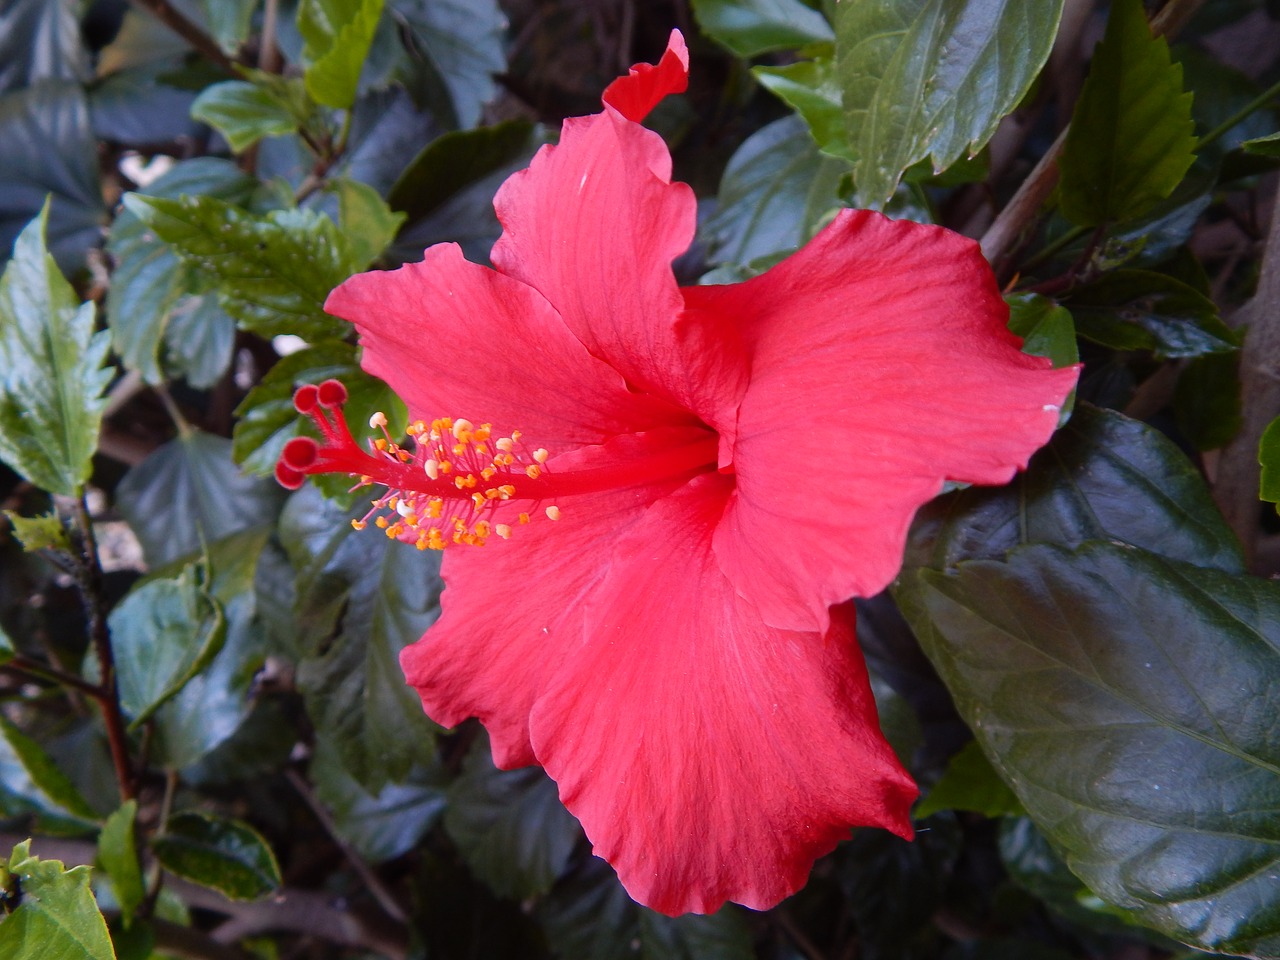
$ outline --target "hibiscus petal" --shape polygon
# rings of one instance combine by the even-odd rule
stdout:
[[[900,568],[907,529],[917,508],[940,492],[945,479],[988,484],[1006,483],[1056,428],[1060,406],[1078,378],[1076,369],[1051,370],[1049,361],[1020,353],[1020,341],[1006,330],[1008,311],[976,244],[951,232],[862,211],[845,211],[805,248],[761,276],[737,286],[686,289],[691,306],[738,318],[753,358],[752,379],[742,403],[733,455],[738,484],[714,541],[718,558],[735,587],[759,605],[768,624],[790,629],[824,629],[828,607],[853,595],[869,596],[885,588]]]
[[[639,122],[667,95],[685,92],[688,84],[688,50],[682,35],[678,30],[672,30],[667,48],[657,66],[643,63],[632,66],[627,77],[618,78],[607,87],[602,96],[603,102],[617,110],[628,120]]]
[[[583,643],[582,619],[585,599],[606,576],[615,539],[639,521],[648,505],[684,482],[678,478],[595,495],[580,495],[563,504],[559,521],[540,518],[514,529],[508,541],[492,541],[484,547],[447,548],[441,570],[446,584],[440,618],[419,641],[403,650],[400,661],[408,682],[418,690],[427,713],[440,725],[453,726],[472,715],[489,729],[495,763],[506,768],[537,763],[529,744],[528,723],[530,709],[550,678]],[[647,452],[664,450],[696,438],[702,429],[667,428],[630,436],[620,436],[601,446],[580,449],[550,461],[553,473],[595,468],[611,462],[637,460]]]
[[[632,897],[664,913],[712,912],[728,899],[761,910],[803,886],[813,862],[847,836],[852,824],[876,824],[909,837],[908,809],[917,792],[880,733],[863,661],[853,639],[851,607],[838,607],[827,635],[779,631],[764,625],[754,604],[738,595],[719,570],[710,541],[733,480],[705,473],[655,505],[620,538],[609,575],[592,593],[586,613],[585,646],[573,654],[533,709],[531,728],[536,755],[559,785],[562,799],[582,823],[598,855],[611,862]]]
[[[428,420],[445,415],[492,423],[502,432],[520,428],[534,444],[557,452],[571,446],[599,443],[616,434],[689,419],[687,415],[653,398],[630,392],[617,372],[589,354],[538,291],[485,267],[465,261],[457,244],[440,244],[425,250],[424,259],[392,271],[367,272],[348,279],[330,294],[325,309],[356,324],[364,350],[362,367],[391,385],[414,415]]]
[[[602,114],[566,120],[559,145],[541,148],[528,169],[511,176],[497,194],[494,206],[505,229],[490,258],[499,271],[537,288],[589,350],[619,371],[635,388],[660,395],[692,411],[716,429],[729,429],[747,377],[746,357],[734,324],[726,320],[713,329],[682,321],[683,301],[671,268],[672,261],[689,247],[695,231],[696,200],[687,184],[670,182],[671,156],[661,138],[609,108]],[[639,74],[624,81],[653,89]],[[661,65],[645,77],[667,76]]]

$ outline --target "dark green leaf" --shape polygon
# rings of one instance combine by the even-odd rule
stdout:
[[[405,219],[405,214],[391,210],[386,202],[369,185],[346,178],[338,178],[330,183],[329,188],[338,194],[339,206],[339,222],[344,236],[351,249],[353,262],[358,265],[355,269],[363,269],[373,262],[389,246]]]
[[[94,333],[94,304],[81,304],[44,245],[48,205],[22,232],[0,282],[0,458],[39,487],[51,492],[75,497],[89,476],[105,402],[102,396],[112,374],[103,367],[109,345],[107,333]]]
[[[285,443],[301,432],[303,422],[293,405],[292,396],[298,386],[308,383],[317,384],[331,378],[341,380],[347,388],[349,399],[344,409],[349,423],[358,431],[376,410],[385,413],[391,430],[400,431],[408,421],[405,406],[384,383],[366,374],[359,366],[355,346],[338,340],[318,343],[282,359],[245,398],[235,412],[239,419],[235,427],[232,452],[245,471],[264,476],[270,476]],[[345,477],[336,485],[343,488],[351,486]]]
[[[154,715],[155,729],[152,747],[153,761],[175,769],[186,768],[237,734],[253,709],[252,689],[255,675],[265,661],[267,645],[253,588],[260,558],[272,528],[268,525],[252,528],[208,545],[207,556],[214,575],[208,590],[216,602],[222,606],[226,621],[226,640],[212,660]]]
[[[106,215],[98,172],[98,154],[84,92],[79,84],[65,81],[47,80],[25,89],[0,97],[0,170],[5,171],[0,183],[0,261],[7,257],[17,233],[39,214],[47,197],[52,197],[48,223],[48,246],[62,268],[69,272],[82,268],[87,250],[98,245]]]
[[[801,119],[789,116],[765,126],[746,140],[730,160],[721,181],[716,214],[704,225],[712,262],[746,265],[761,258],[789,253],[800,247],[839,205],[836,190],[848,164],[820,154]]]
[[[973,561],[946,573],[920,572],[921,614],[930,622],[921,639],[955,696],[956,704],[1028,811],[1094,893],[1171,936],[1206,950],[1280,957],[1280,891],[1272,879],[1280,865],[1280,835],[1271,811],[1280,786],[1280,741],[1273,721],[1280,682],[1280,589],[1273,583],[1171,561],[1127,545],[1092,542],[1074,550],[1038,544],[1011,553],[1005,562]]]
[[[1013,792],[999,777],[982,751],[978,741],[970,741],[952,759],[942,778],[937,782],[913,812],[914,818],[921,819],[945,810],[960,810],[980,813],[988,818],[1023,814],[1021,805]]]
[[[156,857],[165,868],[179,877],[219,891],[231,900],[253,900],[264,896],[280,886],[283,881],[274,855],[263,838],[250,826],[239,821],[220,819],[196,813],[182,813],[170,818],[164,827],[164,831],[153,839],[151,846]]]
[[[0,714],[0,734],[3,738],[7,754],[21,765],[24,777],[12,780],[5,778],[5,789],[26,796],[57,815],[65,814],[86,823],[93,823],[98,816],[69,778],[57,766],[43,747],[16,727],[10,720]]]
[[[142,149],[149,153],[156,145],[203,135],[200,127],[190,116],[191,106],[197,96],[195,91],[171,85],[166,81],[174,64],[160,62],[117,71],[94,83],[87,93],[93,132],[98,139]],[[131,166],[124,163],[122,172],[128,172]],[[143,164],[141,155],[136,162]]]
[[[1258,455],[1261,466],[1260,499],[1275,503],[1280,503],[1280,417],[1270,423],[1261,436]]]
[[[1280,157],[1280,131],[1268,136],[1260,137],[1245,141],[1241,146],[1247,152],[1272,157]]]
[[[85,865],[66,870],[61,861],[39,859],[30,855],[30,839],[15,847],[7,865],[0,864],[0,887],[18,886],[22,893],[22,899],[16,910],[0,922],[0,955],[7,960],[116,960],[105,921],[98,909],[89,885],[91,870]]]
[[[468,128],[478,123],[481,108],[498,92],[493,76],[506,72],[504,40],[507,21],[496,0],[387,0],[388,11],[411,38],[410,50],[447,90],[453,115],[459,127]]]
[[[142,543],[147,562],[154,567],[196,553],[203,544],[274,520],[284,494],[274,482],[244,475],[231,460],[231,440],[193,431],[168,442],[127,473],[117,488],[117,505]]]
[[[1017,3],[1006,0],[948,0],[931,4],[917,0],[880,0],[876,2],[843,3],[836,6],[836,51],[848,140],[857,159],[853,176],[861,204],[879,208],[892,196],[903,170],[931,155],[935,170],[944,170],[964,153],[974,154],[989,140],[1000,120],[1020,102],[1049,55],[1061,14],[1062,0]]]
[[[1077,363],[1079,359],[1072,316],[1067,310],[1047,298],[1032,293],[1023,293],[1006,296],[1010,309],[1009,329],[1023,339],[1023,352],[1049,358],[1056,369]]]
[[[0,664],[3,664],[12,658],[16,652],[11,639],[1,626],[0,629]]]
[[[754,67],[753,72],[762,85],[794,108],[804,119],[820,150],[827,154],[850,161],[856,160],[845,130],[841,89],[832,51],[824,51],[822,55],[782,67]]]
[[[1196,141],[1191,113],[1192,94],[1182,92],[1182,66],[1171,62],[1166,39],[1152,36],[1140,0],[1117,0],[1112,6],[1105,37],[1096,48],[1088,76],[1075,109],[1059,165],[1061,210],[1066,219],[1085,227],[1140,217],[1173,192],[1194,160]]]
[[[693,0],[693,12],[703,32],[740,57],[749,58],[766,52],[800,47],[812,43],[834,41],[834,33],[824,17],[800,0]]]
[[[433,140],[419,152],[400,175],[388,194],[387,201],[392,208],[404,212],[413,222],[427,215],[460,190],[526,154],[530,148],[532,126],[525,120],[511,120],[497,125],[448,133]]]
[[[323,312],[323,304],[330,290],[359,267],[347,242],[329,218],[312,210],[274,210],[261,217],[210,196],[187,195],[180,200],[132,194],[125,195],[125,206],[172,246],[179,258],[215,281],[222,305],[244,328],[266,336],[293,334],[310,340],[345,336],[348,324]]]
[[[329,107],[346,110],[354,102],[360,74],[383,9],[383,0],[301,0],[298,7],[297,26],[305,41],[304,57],[309,62],[304,73],[306,88],[314,100]]]
[[[1192,359],[1180,372],[1174,395],[1174,411],[1179,430],[1198,450],[1207,451],[1224,446],[1234,438],[1241,426],[1241,387],[1239,377],[1239,353],[1209,354]]]
[[[23,517],[12,511],[7,510],[2,512],[13,526],[14,535],[18,538],[26,552],[34,552],[46,549],[64,551],[70,551],[72,546],[63,522],[55,511],[32,518]]]
[[[999,558],[1024,543],[1047,542],[1075,545],[1094,538],[1121,541],[1173,558],[1236,573],[1244,571],[1238,542],[1216,508],[1199,471],[1174,444],[1153,428],[1115,413],[1083,405],[1010,486],[997,489],[972,488],[941,498],[921,510],[905,567],[923,565],[943,570],[967,558]]]
[[[299,128],[299,119],[295,111],[268,87],[246,81],[233,81],[216,84],[205,89],[191,106],[191,117],[210,125],[223,135],[234,152],[238,153],[264,137],[293,134]],[[301,80],[291,81],[305,98]]]
[[[450,786],[445,826],[471,871],[498,896],[519,900],[547,892],[564,871],[583,832],[577,821],[561,804],[555,783],[537,766],[501,772],[493,764],[487,739],[477,738],[467,758],[462,775]]]
[[[137,812],[137,800],[129,800],[107,818],[99,837],[98,846],[98,861],[111,879],[113,892],[121,911],[124,925],[128,928],[132,924],[134,913],[145,897],[145,890],[135,842],[134,824]]]
[[[202,671],[221,649],[227,636],[224,610],[208,591],[206,569],[188,564],[176,578],[151,579],[134,589],[112,612],[109,619],[113,647],[117,654],[117,680],[121,705],[137,727]]]
[[[368,791],[378,794],[387,783],[401,781],[416,761],[428,766],[432,762],[435,726],[425,717],[419,698],[406,684],[397,657],[404,646],[418,639],[437,615],[439,554],[389,540],[377,531],[354,532],[349,523],[351,515],[322,499],[312,487],[305,487],[291,497],[280,520],[280,537],[298,574],[295,610],[300,638],[305,645],[296,678],[318,733],[337,749],[344,767]]]
[[[730,904],[711,916],[688,915],[668,918],[633,902],[619,883],[611,868],[603,861],[592,857],[564,883],[559,884],[538,906],[538,916],[555,953],[566,960],[750,960],[754,955],[750,933],[741,911]]]
[[[375,863],[395,858],[411,850],[425,833],[436,823],[446,806],[445,775],[439,768],[413,768],[403,782],[388,783],[377,794],[371,794],[344,770],[336,752],[322,741],[318,745],[309,769],[317,797],[329,810],[339,834],[364,858]]]
[[[84,81],[89,75],[88,52],[82,43],[78,14],[78,0],[8,0],[0,10],[0,93],[30,87],[40,80],[53,79]]]
[[[1089,284],[1073,291],[1067,303],[1080,335],[1113,349],[1128,350],[1150,350],[1159,359],[1189,357],[1234,351],[1238,348],[1237,337],[1219,318],[1216,304],[1192,287],[1164,274],[1140,270],[1116,270]]]
[[[164,380],[159,349],[163,345],[170,365],[182,372],[194,371],[192,385],[207,386],[220,375],[230,354],[230,337],[218,333],[234,333],[234,326],[216,306],[214,296],[192,296],[191,282],[171,248],[126,208],[115,219],[106,249],[117,264],[108,294],[106,315],[115,349],[129,369],[137,370],[148,383],[157,384]],[[152,195],[175,198],[185,193],[206,194],[234,202],[247,200],[257,183],[229,161],[216,158],[198,158],[178,164],[148,187]]]

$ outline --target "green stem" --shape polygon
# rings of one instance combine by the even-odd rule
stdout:
[[[1202,137],[1197,145],[1197,149],[1201,149],[1219,139],[1226,133],[1243,120],[1262,107],[1269,101],[1280,95],[1280,81],[1256,97],[1226,120],[1221,123]]]
[[[194,434],[194,429],[181,413],[179,408],[166,389],[162,386],[157,385],[152,388],[160,399],[170,418],[174,423],[181,437],[186,438]]]
[[[103,693],[101,688],[86,681],[80,677],[52,666],[46,665],[22,655],[11,657],[3,666],[31,676],[50,681],[62,686],[72,688],[96,699],[101,697]]]
[[[1032,269],[1048,260],[1060,251],[1085,235],[1089,231],[1088,227],[1075,226],[1070,229],[1048,244],[1025,262],[1023,269],[1027,270]]]

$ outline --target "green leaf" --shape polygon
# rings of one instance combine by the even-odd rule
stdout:
[[[1093,282],[1072,291],[1067,303],[1081,336],[1113,349],[1124,350],[1150,350],[1157,359],[1193,357],[1207,354],[1233,352],[1238,349],[1237,335],[1221,321],[1214,302],[1187,284],[1166,275],[1150,271],[1125,269],[1111,272]]]
[[[507,66],[504,50],[507,20],[497,0],[387,0],[388,10],[410,39],[409,48],[430,76],[431,82],[447,91],[447,101],[433,104],[441,117],[452,113],[458,127],[473,127],[479,119],[482,106],[498,93],[494,76],[506,72]]]
[[[407,423],[407,409],[385,383],[364,372],[358,364],[356,346],[340,341],[327,341],[315,344],[280,360],[245,398],[235,412],[238,420],[234,429],[232,455],[246,472],[270,477],[285,442],[304,431],[304,421],[293,406],[293,393],[298,386],[308,383],[317,384],[331,378],[341,380],[347,388],[349,398],[344,410],[349,423],[358,431],[376,410],[385,413],[391,430],[400,431]],[[350,486],[350,478],[340,477],[334,487],[344,489]],[[308,423],[305,431],[318,437]]]
[[[766,257],[785,255],[799,248],[838,207],[837,186],[848,164],[819,153],[801,119],[789,116],[765,126],[748,138],[729,160],[720,184],[716,214],[704,225],[712,262],[746,265]]]
[[[1000,778],[982,751],[980,744],[975,740],[968,743],[953,757],[943,775],[913,812],[913,818],[922,819],[945,810],[959,810],[976,812],[990,818],[1021,815],[1024,811],[1015,794]]]
[[[1273,582],[1192,566],[1122,544],[1091,541],[1074,550],[1037,544],[1012,552],[1005,562],[971,561],[948,572],[919,572],[921,640],[955,696],[956,703],[998,770],[1077,875],[1099,896],[1164,933],[1204,950],[1280,957],[1280,890],[1272,879],[1280,865],[1280,839],[1271,810],[1280,791],[1280,740],[1274,720],[1280,683],[1280,590]]]
[[[1220,448],[1230,442],[1239,431],[1242,424],[1242,403],[1238,352],[1205,355],[1190,360],[1180,373],[1174,394],[1173,408],[1179,431],[1199,450],[1204,451]]]
[[[1273,134],[1244,141],[1241,145],[1246,152],[1271,157],[1280,157],[1280,131]]]
[[[762,85],[796,110],[809,126],[810,133],[821,151],[832,156],[851,161],[856,160],[845,131],[841,89],[833,52],[824,52],[822,56],[781,67],[754,67],[752,71]]]
[[[1173,192],[1193,162],[1196,140],[1191,112],[1192,95],[1182,89],[1182,65],[1171,62],[1166,39],[1152,36],[1140,0],[1118,0],[1112,5],[1105,36],[1095,51],[1089,73],[1076,106],[1059,163],[1061,213],[1073,223],[1088,227],[1140,217]]]
[[[0,187],[0,264],[6,259],[17,235],[37,215],[48,197],[48,247],[62,269],[70,273],[83,268],[86,251],[98,245],[107,217],[99,175],[98,147],[84,90],[78,82],[47,80],[0,97]]]
[[[134,827],[137,811],[137,800],[129,800],[107,818],[98,839],[98,862],[111,878],[113,891],[120,908],[125,928],[131,926],[134,913],[145,897],[145,888],[136,849]]]
[[[106,314],[114,348],[128,369],[137,370],[150,385],[164,381],[160,353],[163,345],[167,366],[187,373],[194,386],[207,386],[220,375],[230,357],[230,337],[223,344],[209,332],[233,326],[216,306],[214,297],[192,297],[192,277],[184,270],[172,249],[127,208],[120,212],[113,224],[106,250],[117,264],[108,293]],[[175,198],[185,193],[211,195],[234,203],[248,200],[257,183],[226,159],[198,158],[180,163],[149,186],[150,195]],[[196,350],[197,358],[186,356],[188,350]]]
[[[972,156],[988,142],[1000,120],[1021,101],[1049,55],[1061,15],[1062,0],[1038,0],[1028,3],[1009,0],[880,0],[836,5],[836,53],[848,141],[858,159],[853,174],[860,204],[880,208],[893,194],[904,169],[931,155],[935,171],[945,170],[965,152]]]
[[[1260,439],[1258,459],[1261,465],[1260,492],[1260,499],[1275,503],[1280,503],[1280,417],[1270,423],[1263,433]]]
[[[74,291],[43,246],[48,212],[47,204],[40,216],[24,229],[0,281],[0,458],[36,485],[54,493],[75,497],[89,476],[105,402],[102,394],[110,380],[110,371],[103,368],[109,344],[107,334],[94,332],[94,304],[78,304]]]
[[[71,543],[62,519],[58,515],[56,510],[33,518],[22,517],[13,511],[7,510],[2,511],[13,527],[14,535],[18,538],[26,552],[36,552],[44,549],[67,552],[72,549]]]
[[[346,178],[336,178],[327,187],[338,194],[339,205],[339,222],[344,236],[351,249],[352,260],[358,270],[364,269],[383,253],[395,237],[405,218],[404,213],[394,212],[376,191],[366,184]]]
[[[1240,574],[1244,569],[1238,541],[1216,508],[1200,472],[1172,442],[1147,424],[1081,404],[1070,421],[1008,486],[995,489],[970,488],[933,501],[919,513],[905,567],[926,566],[941,570],[972,558],[999,558],[1022,543],[1049,542],[1074,545],[1087,540],[1104,539],[1124,542],[1173,558]]]
[[[304,75],[306,89],[316,102],[338,109],[348,109],[354,102],[360,74],[383,10],[383,0],[302,0],[298,7],[297,26],[305,41],[304,57],[308,62]]]
[[[11,639],[1,626],[0,629],[0,665],[7,662],[17,654]]]
[[[31,787],[24,792],[20,784],[6,778],[6,789],[23,792],[38,799],[41,805],[59,814],[64,813],[87,824],[97,821],[97,814],[68,777],[57,765],[42,746],[24,733],[6,717],[0,714],[0,733],[11,756],[19,762]]]
[[[116,960],[105,921],[98,909],[89,885],[91,871],[85,865],[66,870],[62,862],[32,857],[29,851],[31,841],[27,840],[15,847],[6,866],[0,864],[0,879],[5,890],[15,885],[22,895],[17,908],[0,923],[0,955],[9,960]]]
[[[1009,329],[1023,339],[1023,353],[1050,358],[1055,369],[1072,365],[1080,361],[1075,335],[1075,327],[1070,312],[1047,298],[1031,293],[1020,293],[1006,296],[1010,309]]]
[[[392,541],[372,530],[361,533],[350,528],[350,514],[323,500],[313,488],[305,487],[290,498],[280,521],[280,538],[298,574],[295,608],[299,639],[304,643],[296,676],[311,718],[320,736],[329,739],[340,755],[344,767],[368,791],[378,793],[386,783],[402,781],[414,763],[431,764],[435,727],[426,717],[416,694],[406,685],[397,659],[402,648],[418,639],[438,614],[439,554]]]
[[[298,110],[290,105],[297,98],[305,101],[306,93],[301,80],[295,78],[291,81],[280,78],[292,95],[287,99],[265,85],[243,81],[225,81],[206,88],[191,106],[191,118],[212,126],[222,134],[236,154],[264,137],[290,135],[296,132],[300,125]]]
[[[834,33],[824,17],[800,0],[693,0],[693,12],[703,32],[738,56],[748,58],[767,52],[800,47],[807,44],[834,41]]]
[[[261,217],[210,196],[187,195],[180,200],[132,194],[125,195],[124,205],[171,245],[179,258],[214,281],[223,307],[246,329],[267,336],[290,333],[310,340],[344,337],[350,328],[344,321],[324,313],[323,304],[330,290],[360,267],[348,244],[329,217],[311,210],[273,210]]]
[[[434,139],[423,148],[404,169],[388,193],[387,202],[393,209],[403,211],[412,222],[428,215],[463,188],[504,167],[530,150],[532,127],[526,120],[511,120],[496,125],[447,133]]]
[[[444,825],[472,873],[500,897],[519,900],[546,893],[564,872],[583,832],[577,821],[561,804],[556,786],[538,766],[502,772],[493,765],[487,738],[477,738],[469,753],[461,776],[451,785]]]
[[[149,580],[133,590],[110,614],[109,622],[115,654],[120,705],[132,719],[131,728],[136,728],[175,695],[215,657],[226,640],[226,621],[222,607],[208,591],[206,570],[196,565],[187,565],[177,577]]]
[[[147,562],[154,567],[197,553],[204,544],[274,520],[285,494],[275,482],[244,475],[231,460],[231,440],[193,431],[171,440],[129,471],[117,487],[115,502],[142,544]]]
[[[730,904],[711,916],[687,915],[669,918],[639,905],[630,899],[607,863],[594,857],[537,904],[537,914],[556,955],[577,960],[751,960],[755,955],[750,931],[740,910]]]
[[[248,37],[252,24],[254,11],[257,5],[256,0],[201,0],[201,10],[205,16],[210,32],[218,42],[220,47],[229,54],[234,54]]]
[[[281,886],[282,878],[274,855],[264,839],[250,826],[240,821],[216,818],[202,814],[189,812],[172,816],[164,826],[164,831],[152,840],[151,849],[164,868],[182,878],[219,891],[231,900],[253,900],[264,896]]]
[[[445,773],[438,767],[426,768],[414,767],[403,782],[388,783],[376,794],[366,791],[342,766],[336,751],[323,740],[317,746],[309,770],[317,797],[329,810],[338,833],[366,860],[377,863],[397,857],[411,850],[426,832],[438,821],[446,806]]]
[[[0,92],[23,89],[45,79],[59,79],[80,82],[87,80],[91,74],[88,53],[81,39],[78,0],[9,0],[0,11]]]

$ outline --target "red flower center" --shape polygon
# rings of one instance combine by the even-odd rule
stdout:
[[[482,546],[491,537],[510,538],[513,525],[527,524],[537,512],[554,521],[562,516],[558,502],[577,495],[630,487],[715,468],[718,440],[712,431],[696,441],[651,453],[641,460],[630,459],[584,469],[556,472],[548,468],[550,453],[544,448],[531,448],[516,429],[507,436],[495,436],[491,425],[446,417],[427,422],[415,421],[405,431],[414,440],[413,450],[401,445],[388,433],[386,416],[376,412],[369,425],[383,434],[368,441],[369,451],[363,450],[352,436],[341,408],[349,396],[341,381],[328,380],[318,385],[303,385],[294,394],[294,407],[312,420],[324,439],[320,444],[308,437],[294,437],[285,446],[275,468],[276,479],[288,489],[299,489],[307,475],[343,472],[359,479],[354,489],[377,485],[386,489],[363,518],[351,522],[360,531],[371,519],[390,537],[414,542],[418,549],[442,549],[451,544]]]

